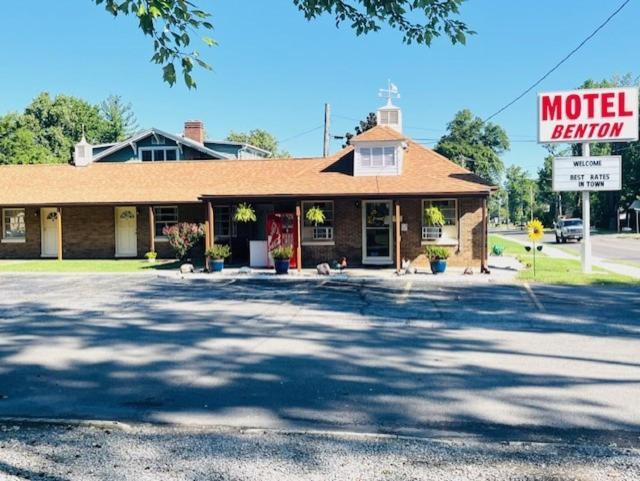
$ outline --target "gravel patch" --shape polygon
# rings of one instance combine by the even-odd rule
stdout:
[[[0,480],[90,481],[94,480],[177,481],[187,480],[274,481],[288,480],[393,481],[401,480],[460,481],[466,480],[563,481],[640,480],[640,450],[588,444],[490,443],[410,439],[340,434],[287,434],[279,432],[214,429],[202,430],[148,426],[136,426],[123,429],[108,427],[23,424],[0,425]]]

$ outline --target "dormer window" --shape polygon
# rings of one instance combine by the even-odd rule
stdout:
[[[375,147],[371,148],[365,147],[359,148],[360,165],[365,168],[376,167],[391,167],[396,165],[397,159],[397,147]]]
[[[402,141],[356,142],[355,141],[354,164],[354,175],[358,176],[363,175],[397,175],[401,173],[401,169],[403,153]]]
[[[171,161],[177,160],[178,153],[178,149],[174,147],[142,147],[138,149],[139,155],[139,160],[146,162]]]

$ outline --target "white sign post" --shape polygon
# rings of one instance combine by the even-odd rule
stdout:
[[[542,93],[538,94],[538,143],[582,143],[581,157],[554,159],[553,172],[553,191],[582,191],[583,240],[581,255],[583,273],[590,273],[592,269],[590,227],[590,191],[621,190],[621,164],[620,157],[590,157],[590,142],[625,141],[638,141],[638,90],[635,86],[626,88],[606,88]]]

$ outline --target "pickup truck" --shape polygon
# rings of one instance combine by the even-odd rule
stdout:
[[[555,235],[556,243],[566,243],[568,239],[574,239],[580,242],[583,236],[583,226],[582,219],[575,218],[573,219],[560,219],[555,224]]]

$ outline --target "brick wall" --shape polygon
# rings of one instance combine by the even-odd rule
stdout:
[[[113,258],[115,254],[115,217],[114,206],[96,206],[94,207],[67,207],[62,209],[63,258],[68,259],[103,258]]]
[[[453,266],[479,268],[482,258],[483,247],[482,212],[483,203],[482,198],[458,198],[458,213],[460,225],[460,237],[458,246],[449,246],[451,253],[448,263]],[[425,247],[422,243],[422,204],[421,199],[400,200],[402,221],[408,224],[408,232],[402,232],[401,249],[401,256],[410,259],[418,265],[427,267],[427,260],[423,253]]]
[[[27,208],[25,211],[25,217],[26,239],[25,243],[0,243],[0,259],[14,259],[18,258],[31,259],[39,258],[41,250],[41,239],[40,212],[40,208]],[[0,220],[0,226],[2,221]],[[0,214],[1,216],[1,207]]]
[[[63,207],[63,257],[68,258],[113,258],[115,254],[115,223],[113,206],[94,206],[90,207]],[[334,245],[302,245],[303,266],[312,267],[321,262],[330,262],[346,256],[351,266],[362,265],[362,204],[354,199],[335,199],[334,204]],[[449,260],[450,265],[479,267],[483,253],[482,198],[460,198],[458,202],[460,225],[460,245],[452,248],[452,255]],[[402,222],[408,224],[408,232],[402,232],[401,256],[426,266],[421,238],[422,216],[421,199],[402,199],[400,203]],[[26,208],[26,242],[18,244],[0,244],[0,259],[15,258],[40,258],[40,208]],[[149,249],[149,227],[148,206],[137,206],[138,257],[142,257]],[[178,206],[179,222],[204,223],[206,210],[203,204],[188,204]],[[156,242],[156,250],[161,258],[174,258],[173,250],[167,242]],[[203,242],[194,251],[194,258],[203,256]]]
[[[63,258],[68,259],[99,258],[115,258],[115,208],[111,206],[93,206],[79,207],[62,207]],[[27,208],[25,212],[26,216],[26,243],[0,243],[0,259],[33,259],[41,257],[41,225],[39,208]],[[137,206],[137,243],[138,257],[142,257],[149,249],[149,219],[147,206]],[[204,223],[205,211],[203,204],[178,205],[178,217],[180,222],[191,222]],[[160,258],[174,258],[174,253],[168,242],[156,242],[156,249]],[[203,256],[204,249],[202,243],[194,250],[194,256]]]
[[[308,267],[314,266],[321,262],[330,262],[346,255],[350,265],[355,266],[362,265],[362,206],[356,207],[356,200],[334,200],[334,228],[335,246],[302,245],[303,266]],[[482,198],[459,198],[458,209],[460,224],[460,241],[458,246],[452,246],[449,264],[454,266],[479,268],[483,253],[482,234]],[[423,253],[425,246],[422,245],[422,199],[401,199],[400,204],[402,222],[407,224],[409,230],[401,233],[401,256],[411,260],[420,266],[427,267],[427,261]],[[395,222],[393,239],[395,243]]]
[[[138,210],[137,224],[138,226],[138,256],[143,257],[145,253],[149,251],[150,247],[149,211],[148,206],[141,206]],[[204,204],[186,204],[182,205],[178,205],[178,222],[204,223],[206,219],[206,210]],[[156,239],[155,248],[159,258],[175,258],[175,254],[173,249],[168,242]],[[204,244],[203,241],[194,249],[194,256],[204,257]]]

